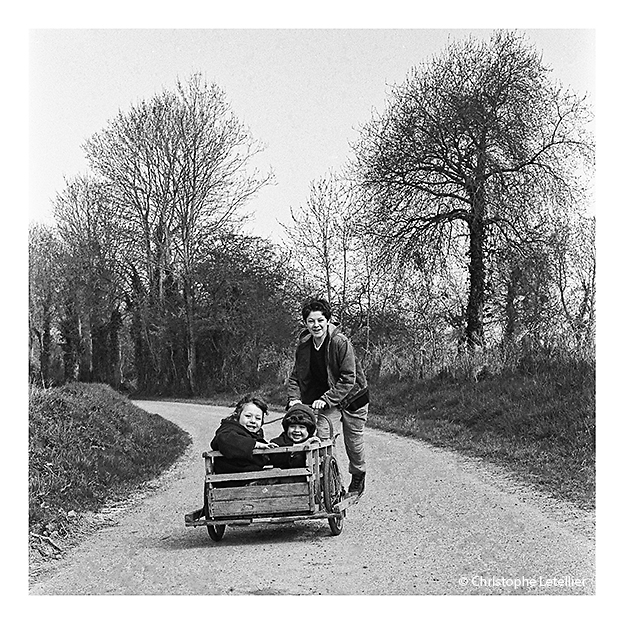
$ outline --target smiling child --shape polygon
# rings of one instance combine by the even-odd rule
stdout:
[[[223,473],[242,472],[262,470],[265,465],[270,462],[268,456],[263,454],[252,455],[253,449],[274,448],[277,444],[266,442],[262,428],[265,416],[269,413],[266,402],[258,396],[246,395],[238,402],[232,415],[222,421],[211,443],[211,448],[222,453],[223,457],[215,457],[215,473]]]
[[[283,433],[270,441],[276,445],[282,447],[286,446],[301,445],[304,449],[308,443],[319,442],[319,438],[314,435],[316,430],[316,420],[314,412],[309,406],[302,404],[296,404],[287,411],[282,421]],[[305,467],[305,452],[293,452],[291,453],[285,453],[273,454],[272,461],[276,467],[285,468]]]

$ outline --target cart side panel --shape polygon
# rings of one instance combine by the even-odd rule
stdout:
[[[216,488],[212,490],[209,499],[209,516],[213,518],[232,516],[242,516],[262,514],[270,514],[290,512],[305,512],[314,511],[310,508],[308,483],[301,483],[262,485],[254,485],[230,488]]]
[[[205,480],[209,483],[220,483],[230,481],[267,480],[274,478],[280,479],[286,477],[307,477],[310,473],[308,468],[290,468],[288,469],[268,469],[260,471],[256,471],[233,473],[206,474]]]
[[[221,518],[233,516],[239,517],[254,516],[265,514],[269,515],[281,513],[309,512],[309,499],[307,493],[304,497],[291,498],[263,499],[244,499],[233,501],[214,502],[211,518]]]
[[[230,501],[252,498],[280,498],[294,496],[303,496],[308,494],[308,486],[306,482],[289,483],[248,485],[241,487],[237,487],[215,488],[212,493],[212,500],[215,502]]]

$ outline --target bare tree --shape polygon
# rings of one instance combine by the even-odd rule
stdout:
[[[248,170],[250,161],[262,149],[232,112],[223,92],[214,84],[208,85],[200,75],[193,75],[185,85],[179,80],[174,91],[164,92],[134,106],[126,113],[121,112],[105,128],[86,142],[85,148],[89,162],[110,184],[116,201],[123,209],[132,291],[130,303],[134,317],[133,333],[139,358],[148,358],[149,363],[139,361],[136,366],[147,375],[152,369],[154,380],[168,376],[173,384],[182,375],[192,394],[196,385],[195,283],[197,267],[205,256],[207,248],[222,229],[232,228],[241,217],[240,210],[251,196],[271,180],[271,175]],[[185,321],[186,361],[183,374],[179,372],[180,343],[175,330],[180,311]],[[141,383],[150,385],[146,377]]]
[[[262,149],[262,145],[253,139],[246,128],[236,118],[226,101],[224,93],[215,85],[208,86],[200,75],[194,75],[186,86],[178,80],[173,132],[177,138],[179,149],[174,178],[174,234],[173,238],[174,260],[182,285],[188,340],[188,356],[187,376],[191,392],[195,393],[196,361],[195,307],[195,283],[198,266],[205,256],[206,244],[227,226],[231,228],[236,219],[240,219],[240,208],[272,178],[272,174],[261,174],[257,171],[248,172],[247,168],[252,158]]]
[[[578,173],[592,167],[594,146],[587,129],[591,114],[584,100],[550,81],[537,51],[515,32],[498,31],[488,43],[472,38],[450,44],[442,54],[412,71],[403,85],[394,88],[388,107],[363,128],[354,154],[362,185],[369,195],[368,225],[377,240],[386,262],[403,262],[437,254],[458,232],[467,235],[469,284],[466,311],[465,337],[471,350],[483,345],[488,255],[495,235],[521,242],[527,225],[550,203],[570,206],[583,188]]]
[[[107,185],[89,175],[80,175],[66,182],[66,186],[57,196],[53,206],[59,239],[63,252],[61,271],[63,278],[66,315],[61,319],[65,333],[66,357],[71,363],[68,368],[79,367],[70,375],[91,381],[102,381],[118,387],[121,381],[119,341],[119,334],[124,287],[123,262],[123,241],[120,237],[118,207],[111,200]]]
[[[369,311],[372,262],[366,236],[362,237],[358,227],[359,199],[355,188],[346,177],[331,171],[325,176],[311,183],[309,196],[305,205],[295,210],[291,209],[291,225],[283,225],[288,237],[289,245],[294,251],[292,258],[298,269],[298,279],[304,292],[315,292],[324,294],[336,312],[336,317],[345,321],[353,316],[355,310],[360,309],[360,320],[366,317]]]
[[[297,263],[309,290],[322,293],[331,304],[341,289],[339,281],[343,272],[340,267],[345,253],[341,248],[341,238],[339,234],[339,222],[344,206],[344,192],[336,175],[331,172],[328,176],[311,182],[309,195],[305,206],[295,210],[291,208],[292,225],[282,224],[296,252],[293,259]]]
[[[578,352],[594,352],[595,321],[596,271],[595,232],[595,218],[584,218],[575,223],[568,223],[556,230],[553,245],[553,263],[556,275],[555,281],[565,321],[573,339],[573,349]]]

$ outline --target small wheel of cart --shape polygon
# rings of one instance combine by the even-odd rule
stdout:
[[[333,513],[335,505],[341,502],[343,498],[343,489],[337,462],[334,456],[328,455],[323,464],[323,495],[325,508],[328,513]],[[344,512],[342,510],[338,516],[332,516],[328,518],[330,529],[332,535],[338,535],[342,532],[344,516]]]
[[[225,530],[226,525],[214,525],[208,524],[207,527],[208,533],[211,539],[216,542],[220,541],[223,537]]]

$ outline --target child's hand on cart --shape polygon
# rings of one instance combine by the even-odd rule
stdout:
[[[259,441],[256,441],[254,449],[265,449],[278,448],[277,444],[273,442],[269,442],[267,443]]]
[[[310,437],[301,445],[303,449],[308,449],[314,443],[320,443],[321,441],[316,435]]]

